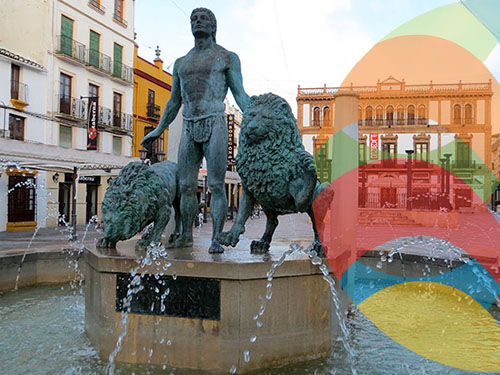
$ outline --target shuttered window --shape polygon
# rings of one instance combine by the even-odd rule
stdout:
[[[90,32],[89,45],[89,64],[92,66],[99,68],[99,62],[100,38],[100,34],[97,33],[91,30]]]
[[[122,75],[122,63],[123,47],[118,44],[114,44],[113,65],[113,75],[117,77],[121,77]]]
[[[61,21],[61,52],[69,56],[72,56],[72,50],[73,28],[73,22],[74,21],[63,15],[62,14]]]

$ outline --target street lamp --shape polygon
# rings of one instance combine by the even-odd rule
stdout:
[[[146,158],[148,153],[148,150],[143,146],[139,151],[139,153],[141,161],[145,161]]]
[[[405,150],[408,156],[407,169],[407,209],[410,210],[412,209],[412,179],[412,155],[415,151],[411,149],[409,150]]]
[[[164,160],[165,156],[165,155],[164,151],[161,150],[157,152],[156,157],[158,162],[162,162]]]

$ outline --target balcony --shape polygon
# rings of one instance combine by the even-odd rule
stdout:
[[[404,118],[392,119],[390,118],[386,119],[374,118],[367,118],[369,119],[359,120],[358,121],[359,126],[386,126],[390,127],[396,125],[400,126],[409,125],[417,125],[428,126],[429,122],[428,118],[410,118],[406,119]]]
[[[18,109],[22,109],[29,105],[29,94],[28,85],[23,83],[19,81],[10,81],[11,93],[11,101],[12,105]]]
[[[86,64],[87,56],[87,51],[84,44],[78,42],[68,37],[59,34],[56,38],[57,47],[56,45],[56,54],[61,54],[59,55],[65,56],[83,64]]]
[[[114,61],[113,63],[112,76],[121,79],[130,83],[134,82],[133,81],[133,69],[130,67],[124,64]]]
[[[99,13],[104,14],[105,12],[105,7],[101,5],[101,1],[99,0],[89,0],[88,3],[90,7],[98,11]]]
[[[148,103],[147,106],[147,117],[154,120],[159,120],[160,118],[160,106],[153,103]]]
[[[86,101],[77,98],[66,96],[56,95],[56,109],[55,111],[57,115],[61,115],[65,117],[70,117],[76,120],[86,120],[87,116],[87,110]]]
[[[117,12],[114,12],[113,17],[114,20],[120,24],[125,27],[127,27],[127,23],[123,17],[122,15]]]
[[[452,169],[476,169],[476,160],[458,160],[453,162],[452,163]]]
[[[112,74],[112,62],[111,57],[96,50],[89,49],[88,52],[88,57],[87,65],[91,67],[95,68],[107,74]]]
[[[113,128],[117,128],[122,129],[128,131],[132,131],[132,115],[120,112],[113,112],[112,115],[112,124]]]

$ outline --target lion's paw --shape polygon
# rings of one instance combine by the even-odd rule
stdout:
[[[219,254],[224,252],[224,249],[218,241],[212,241],[211,245],[208,251],[211,254]]]
[[[260,241],[255,240],[251,242],[251,244],[250,249],[252,254],[263,254],[269,252],[270,244],[270,243],[265,241],[259,240]]]
[[[101,238],[97,243],[96,246],[97,248],[106,249],[112,248],[116,248],[116,242],[112,242],[105,238]]]
[[[218,242],[223,245],[235,247],[238,243],[240,234],[239,233],[232,230],[231,230],[227,232],[221,232],[217,237]]]

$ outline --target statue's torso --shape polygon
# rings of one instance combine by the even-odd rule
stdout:
[[[191,50],[186,56],[182,58],[178,71],[180,83],[182,100],[184,105],[183,113],[185,117],[195,117],[224,111],[224,106],[223,102],[228,90],[227,76],[228,64],[228,52],[221,47],[217,45],[202,51]]]

